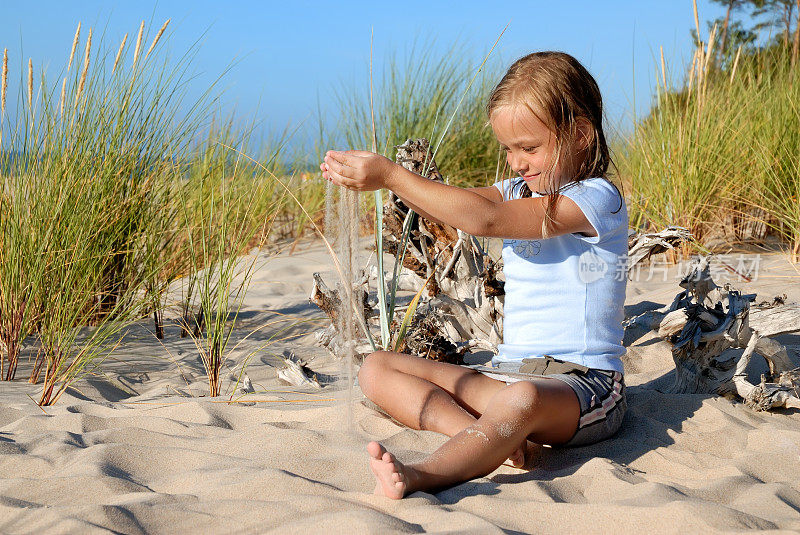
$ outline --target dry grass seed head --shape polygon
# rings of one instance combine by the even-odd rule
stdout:
[[[32,60],[33,59],[29,58],[28,68],[27,89],[27,97],[28,102],[29,110],[32,110],[32,103],[33,81],[33,73]]]
[[[133,66],[135,69],[138,59],[143,35],[144,27],[144,21],[141,21],[134,52]]]
[[[115,72],[121,58],[122,53],[127,40],[128,34],[126,33],[121,43],[116,56],[112,70],[112,74]]]
[[[72,46],[68,64],[68,71],[70,70],[74,57],[74,55],[78,45],[81,28],[81,22],[79,21],[75,34]]]
[[[740,57],[742,49],[742,45],[740,45],[737,50],[737,51],[731,72],[730,81],[729,83],[732,84],[733,83],[736,71]],[[800,25],[798,25],[798,29],[800,29]]]
[[[80,78],[78,89],[76,95],[75,103],[75,107],[77,110],[78,103],[82,95],[84,88],[89,66],[92,38],[92,28],[90,28],[86,44],[84,62],[83,67]]]
[[[63,78],[63,79],[61,91],[60,102],[59,106],[60,110],[60,115],[63,120],[64,111],[64,107],[66,88],[66,77]]]
[[[692,90],[694,80],[697,69],[698,55],[698,51],[699,50],[695,49],[692,60],[689,77],[688,86],[688,91]]]
[[[149,55],[155,47],[158,42],[162,36],[168,25],[171,19],[167,19],[164,23],[155,37],[144,58],[146,60]]]
[[[2,77],[2,83],[0,91],[0,105],[3,114],[5,112],[6,102],[7,85],[8,71],[8,60],[7,47],[3,54]]]

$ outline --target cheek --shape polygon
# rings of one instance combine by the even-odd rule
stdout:
[[[552,154],[546,153],[542,153],[537,157],[537,161],[539,166],[544,169],[549,168],[552,162]]]
[[[541,170],[543,165],[543,160],[539,154],[532,154],[527,156],[526,157],[526,161],[529,166],[539,170]]]

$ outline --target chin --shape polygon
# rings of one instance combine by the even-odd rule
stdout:
[[[531,190],[532,191],[542,191],[538,188],[540,188],[540,182],[539,177],[532,178],[528,179],[523,177],[523,179],[528,186]]]

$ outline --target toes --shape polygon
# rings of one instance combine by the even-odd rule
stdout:
[[[508,458],[512,466],[518,468],[524,465],[525,461],[525,451],[523,447],[521,447],[514,451]]]
[[[382,457],[382,460],[387,463],[394,463],[395,459],[394,455],[389,452],[384,450],[385,452]]]
[[[379,460],[387,453],[385,449],[380,443],[373,441],[367,445],[367,450],[370,456],[375,459]]]

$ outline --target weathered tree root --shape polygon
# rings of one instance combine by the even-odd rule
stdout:
[[[348,343],[337,330],[342,303],[341,295],[344,290],[341,283],[337,283],[336,288],[332,290],[327,286],[319,273],[313,273],[314,283],[309,298],[310,302],[317,305],[331,319],[331,325],[315,333],[316,343],[328,349],[335,357],[341,357],[351,351],[355,357],[360,358],[371,350],[371,345],[365,337]],[[361,303],[365,320],[369,318],[374,314],[373,306],[368,302],[368,278],[362,270],[359,280],[353,286],[353,293],[356,303]],[[354,331],[363,334],[362,326],[356,326]]]
[[[684,227],[670,226],[665,229],[656,233],[639,233],[629,236],[628,249],[628,269],[629,269],[653,255],[675,249],[676,246],[691,239],[692,235],[690,231]]]
[[[676,368],[675,382],[670,390],[675,393],[700,393],[733,394],[743,399],[747,405],[757,410],[767,410],[777,407],[800,407],[798,392],[800,385],[800,368],[794,368],[785,348],[770,337],[800,331],[800,304],[785,304],[783,298],[776,298],[773,302],[751,306],[756,294],[742,294],[728,283],[723,287],[717,286],[710,277],[708,257],[699,257],[679,285],[684,288],[667,308],[647,312],[626,320],[626,330],[638,327],[657,330],[659,336],[673,344],[672,353]],[[754,353],[761,355],[768,363],[769,373],[762,377],[760,386],[747,382],[747,368]],[[741,355],[725,359],[719,358],[726,349],[745,349]]]
[[[419,311],[413,317],[406,334],[398,348],[400,352],[417,355],[431,360],[456,364],[463,364],[463,354],[453,342],[442,334],[441,321],[437,316],[438,312],[426,305],[424,310]]]

